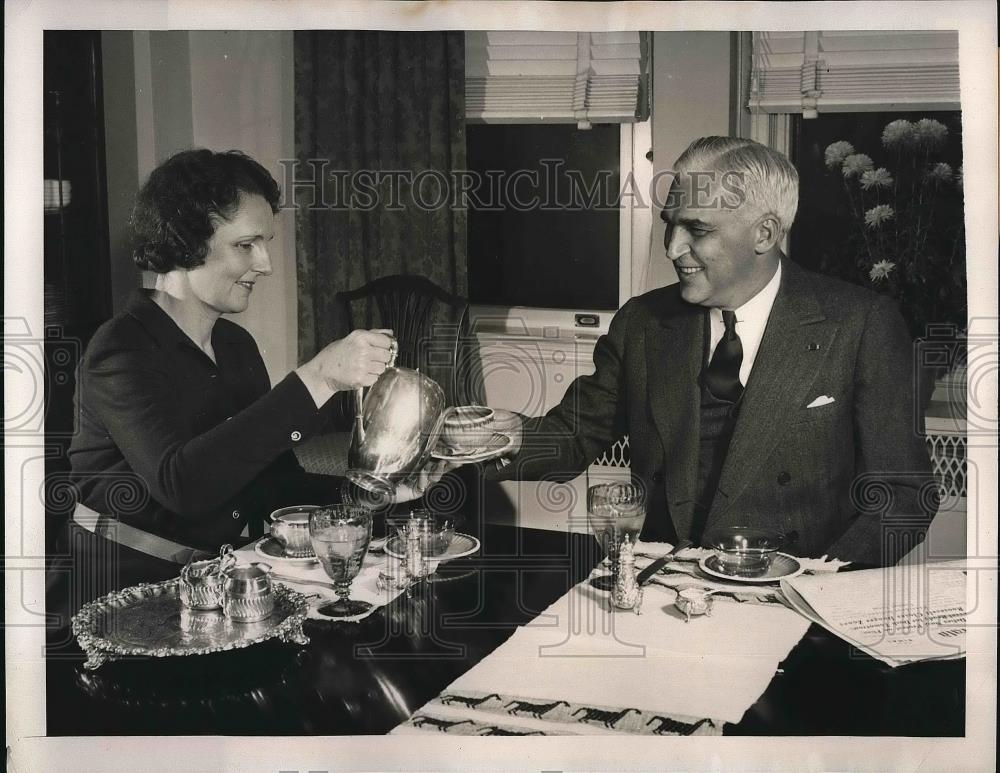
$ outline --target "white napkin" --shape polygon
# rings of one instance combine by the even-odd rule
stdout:
[[[330,585],[331,581],[317,561],[308,562],[284,560],[277,558],[261,556],[254,548],[254,542],[234,552],[239,565],[244,565],[255,562],[263,562],[271,565],[275,581],[286,585],[308,596],[319,595],[308,599],[309,609],[307,617],[311,619],[330,621],[330,617],[318,613],[317,609],[324,604],[336,600],[337,595],[331,588],[310,584],[309,580]],[[358,575],[352,582],[350,598],[372,604],[371,609],[360,615],[335,619],[339,622],[359,622],[372,614],[379,608],[388,604],[401,593],[403,589],[380,591],[376,585],[380,571],[390,561],[398,561],[381,553],[368,552]]]
[[[794,608],[785,597],[779,584],[774,582],[758,584],[720,580],[711,577],[699,569],[697,562],[715,552],[708,549],[692,547],[680,551],[676,557],[681,561],[667,564],[646,587],[651,588],[667,586],[678,591],[691,586],[723,592],[716,597],[716,601],[723,602],[779,603]],[[639,572],[658,557],[666,554],[673,547],[668,543],[639,541],[636,546],[636,568]],[[850,563],[824,556],[816,559],[796,557],[806,574],[819,574],[835,572]],[[606,574],[607,570],[598,565],[593,574]]]
[[[636,564],[637,569],[641,569],[653,560],[668,553],[673,547],[670,543],[662,542],[646,542],[639,540],[633,549],[637,559]],[[819,558],[811,558],[795,557],[806,572],[816,573],[825,572],[835,572],[852,562],[832,559],[825,555]],[[697,547],[692,547],[681,550],[677,555],[678,558],[691,559],[696,561],[713,554],[713,550]]]

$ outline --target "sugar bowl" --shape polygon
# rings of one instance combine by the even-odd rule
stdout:
[[[690,622],[692,616],[711,615],[714,591],[702,588],[688,587],[678,590],[675,605],[685,616],[685,622]]]
[[[224,595],[223,611],[226,617],[234,622],[243,623],[257,622],[270,616],[274,609],[274,597],[273,584],[270,574],[272,566],[262,562],[239,567],[233,566],[225,570],[223,587]]]

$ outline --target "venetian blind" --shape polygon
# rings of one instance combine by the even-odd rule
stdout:
[[[467,31],[466,35],[466,115],[468,120],[489,123],[577,123],[582,129],[594,123],[628,123],[645,117],[645,58],[641,32]]]
[[[918,110],[951,110],[960,108],[958,49],[958,33],[954,31],[866,31],[784,32],[754,32],[753,38],[751,85],[749,108],[754,113],[801,113],[806,119],[819,113]]]

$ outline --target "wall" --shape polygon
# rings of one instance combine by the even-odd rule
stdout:
[[[731,32],[656,32],[653,43],[653,89],[652,120],[654,177],[671,168],[675,160],[693,139],[708,135],[726,135],[730,134]],[[650,288],[675,283],[677,279],[671,263],[665,256],[663,247],[664,225],[657,215],[653,220],[653,230],[650,247],[649,281],[645,284]],[[667,190],[658,190],[657,199],[662,203],[666,198]]]
[[[131,257],[131,248],[128,224],[136,189],[139,183],[137,134],[136,129],[136,99],[133,37],[130,31],[104,31],[101,35],[101,50],[103,77],[105,132],[105,147],[111,288],[113,309],[116,314],[123,308],[138,281],[138,274]]]
[[[218,150],[241,149],[261,162],[281,182],[279,159],[294,157],[294,126],[292,32],[169,31],[105,33],[105,106],[109,175],[109,210],[116,309],[127,294],[123,289],[136,281],[128,253],[127,213],[136,189],[157,164],[176,152],[196,146]],[[258,342],[272,382],[282,379],[297,363],[296,284],[293,213],[285,210],[277,216],[275,239],[270,248],[275,273],[257,285],[249,310],[233,319],[250,331]],[[147,275],[142,282],[148,286],[151,278]]]
[[[194,145],[219,150],[240,149],[259,160],[280,183],[282,179],[279,159],[294,159],[294,109],[292,32],[247,32],[205,31],[190,33],[191,92]],[[253,300],[248,310],[234,319],[253,333],[274,384],[297,365],[297,324],[294,211],[284,209],[276,218],[275,238],[270,248],[274,273],[255,287]]]

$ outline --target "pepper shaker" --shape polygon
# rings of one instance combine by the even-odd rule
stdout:
[[[407,572],[414,581],[427,574],[427,563],[423,557],[420,540],[420,531],[415,522],[410,522],[406,528],[407,541],[404,566]]]
[[[615,577],[610,598],[610,604],[620,609],[633,609],[636,614],[640,614],[643,592],[636,579],[634,554],[630,536],[626,535],[619,551],[619,570]]]

